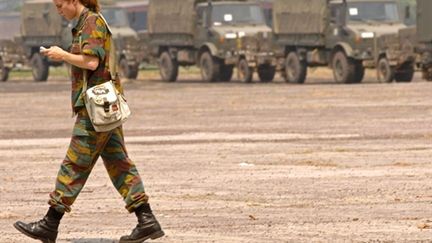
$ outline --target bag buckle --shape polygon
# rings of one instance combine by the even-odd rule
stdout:
[[[109,112],[110,109],[108,108],[110,108],[110,104],[107,99],[108,98],[104,97],[104,105],[103,103],[104,110],[106,113]]]

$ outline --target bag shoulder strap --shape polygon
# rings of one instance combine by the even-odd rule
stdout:
[[[101,13],[98,13],[98,14],[104,22],[107,28],[109,33],[110,43],[110,49],[109,64],[109,68],[112,80],[117,74],[117,64],[116,66],[117,61],[115,44],[112,36],[113,34],[109,25],[108,24],[108,23],[104,17]]]
[[[109,62],[109,69],[111,77],[111,79],[116,78],[117,73],[116,58],[116,54],[115,45],[112,36],[112,32],[106,20],[101,13],[98,13],[98,15],[104,22],[107,28],[109,34],[110,44],[110,48],[109,53],[110,51]],[[85,93],[88,87],[88,80],[87,73],[88,73],[87,69],[83,69],[83,87],[82,92],[81,94]],[[80,30],[79,37],[79,42],[80,54],[82,51],[82,39],[81,32]],[[84,20],[87,21],[87,20],[88,19]]]

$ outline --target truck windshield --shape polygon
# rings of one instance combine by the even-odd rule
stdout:
[[[109,25],[113,27],[129,27],[128,17],[126,12],[124,9],[118,8],[106,8],[101,10],[102,13]]]
[[[133,29],[138,32],[145,31],[147,30],[147,12],[145,11],[132,11],[128,13],[128,19],[130,24],[132,28]]]
[[[250,5],[242,4],[234,5],[214,5],[213,8],[212,15],[213,25],[217,26],[220,25],[225,25],[246,24],[244,23],[251,24],[266,24],[265,18],[264,18],[262,10],[259,6],[255,5]]]
[[[396,3],[388,2],[357,2],[353,3],[348,3],[348,15],[349,21],[376,21],[395,22],[399,22],[400,20],[399,16],[398,7]]]

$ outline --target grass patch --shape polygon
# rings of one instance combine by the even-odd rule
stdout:
[[[159,70],[157,66],[150,65],[148,66],[141,66],[138,77],[139,80],[160,79],[160,75]],[[58,79],[62,80],[66,79],[69,80],[69,69],[65,66],[60,66],[58,67],[50,67],[49,72],[49,80],[58,80]],[[10,71],[9,76],[9,80],[33,80],[32,70],[27,68],[23,69],[14,69]],[[197,67],[179,67],[179,75],[188,75],[200,77],[200,69]]]

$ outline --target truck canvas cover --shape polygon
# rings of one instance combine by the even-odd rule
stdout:
[[[432,29],[430,26],[432,22],[432,16],[430,12],[427,11],[431,9],[432,9],[432,1],[430,0],[417,0],[417,33],[418,41],[421,42],[431,42],[432,40]]]
[[[327,17],[328,6],[327,4],[328,0],[275,0],[273,8],[274,30],[275,34],[324,34],[327,23],[326,19]]]
[[[62,27],[62,17],[58,14],[54,4],[49,0],[32,0],[34,1],[29,1],[23,6],[21,14],[21,34],[25,36],[31,36],[35,37],[42,36],[55,36],[61,33]]]
[[[195,11],[195,0],[151,0],[149,7],[149,18],[148,22],[149,26],[149,33],[154,34],[188,34],[193,35],[194,31]]]

